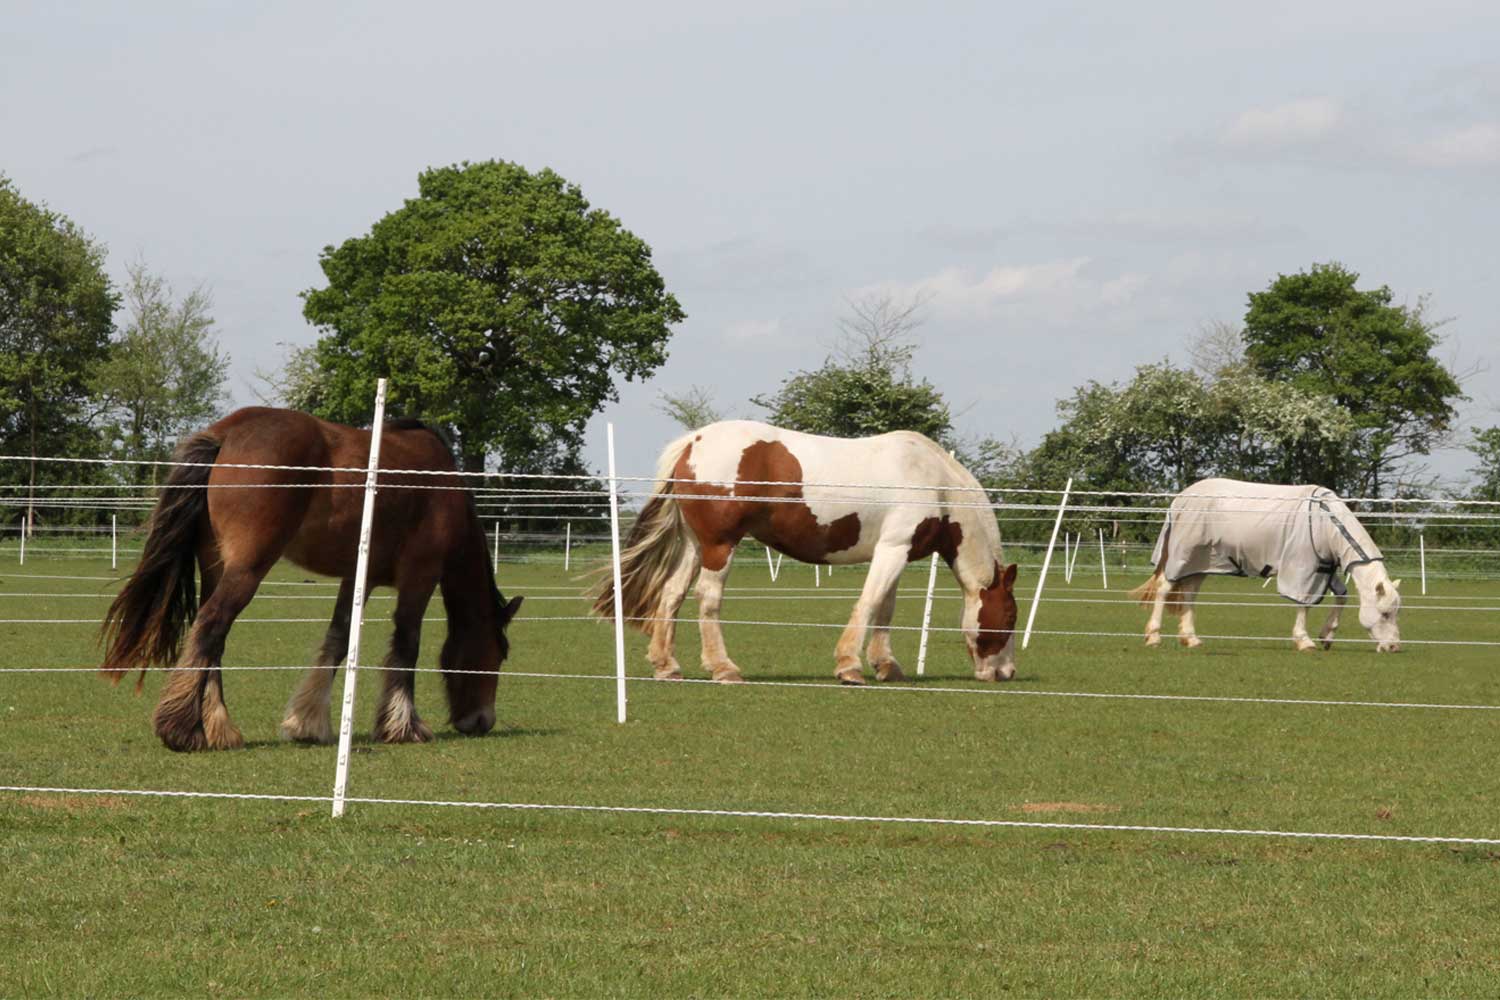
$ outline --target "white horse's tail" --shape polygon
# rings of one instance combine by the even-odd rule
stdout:
[[[1154,603],[1163,586],[1167,587],[1166,600],[1166,609],[1173,613],[1181,613],[1186,607],[1182,600],[1180,588],[1166,580],[1165,567],[1168,557],[1170,538],[1170,522],[1164,528],[1159,543],[1161,555],[1151,577],[1141,585],[1131,591],[1129,596],[1140,603],[1143,608],[1150,608]]]
[[[628,623],[641,631],[649,633],[654,623],[650,620],[666,582],[681,561],[691,543],[671,478],[678,461],[692,436],[686,435],[669,444],[660,455],[657,470],[657,482],[652,496],[639,514],[621,551],[621,609]],[[614,616],[617,596],[611,574],[590,590],[595,614],[606,618]]]

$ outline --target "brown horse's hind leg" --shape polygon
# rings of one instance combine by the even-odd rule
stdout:
[[[191,751],[203,749],[236,749],[243,746],[243,737],[231,721],[223,698],[220,665],[226,638],[233,621],[251,599],[264,573],[247,570],[224,572],[199,611],[184,650],[169,676],[153,716],[154,729],[167,747],[179,751]]]
[[[350,629],[354,585],[352,577],[341,583],[332,618],[313,665],[289,701],[280,729],[282,740],[326,744],[335,741],[330,719],[330,690],[338,668],[346,656]]]
[[[422,621],[431,593],[431,586],[426,588],[404,589],[399,592],[394,620],[395,626],[389,651],[384,663],[384,686],[376,712],[375,738],[386,743],[424,743],[432,740],[433,733],[430,727],[418,717],[414,700],[415,677]]]

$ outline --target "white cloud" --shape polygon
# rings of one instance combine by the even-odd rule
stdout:
[[[935,312],[952,315],[970,315],[983,314],[1006,301],[1076,289],[1080,286],[1079,272],[1089,262],[1086,256],[1032,265],[999,265],[980,275],[963,268],[947,268],[932,275],[910,283],[888,283],[859,290],[852,296],[859,299],[871,293],[892,295],[898,299],[930,298]]]
[[[1268,149],[1311,144],[1329,135],[1340,123],[1344,109],[1339,99],[1328,97],[1314,97],[1292,101],[1271,107],[1246,110],[1238,116],[1224,135],[1224,144],[1237,149]]]
[[[731,323],[724,331],[724,339],[733,344],[755,344],[778,337],[781,332],[781,324],[779,320],[743,320]]]
[[[1436,167],[1476,167],[1500,165],[1500,123],[1484,122],[1448,131],[1410,147],[1410,157],[1419,164]]]
[[[1119,305],[1129,302],[1147,283],[1147,276],[1139,273],[1127,273],[1103,283],[1100,290],[1100,295],[1103,302],[1109,305]]]

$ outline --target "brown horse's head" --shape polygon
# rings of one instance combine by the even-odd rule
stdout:
[[[495,698],[500,667],[510,654],[506,628],[524,601],[519,595],[507,602],[490,574],[488,613],[455,613],[455,603],[445,587],[444,596],[448,608],[449,632],[440,660],[449,708],[450,723],[460,732],[469,735],[483,735],[493,727],[495,720]]]

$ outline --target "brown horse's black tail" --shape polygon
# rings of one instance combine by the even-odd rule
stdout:
[[[150,519],[141,561],[106,612],[99,637],[107,650],[100,671],[117,682],[129,669],[140,668],[142,681],[149,666],[176,662],[182,636],[198,610],[195,567],[199,522],[207,507],[207,480],[222,443],[205,431],[184,439],[175,452],[173,467]]]

